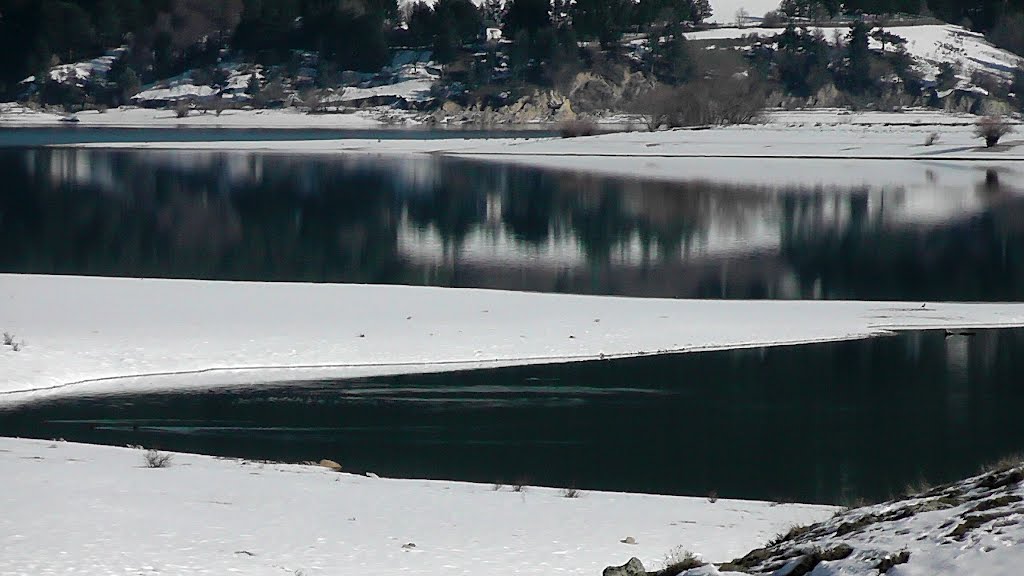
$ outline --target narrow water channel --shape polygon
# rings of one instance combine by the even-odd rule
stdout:
[[[0,410],[0,434],[151,447],[248,458],[293,461],[337,459],[349,470],[390,476],[450,479],[695,495],[832,503],[885,499],[923,481],[935,483],[972,475],[982,464],[1024,449],[1024,330],[987,330],[955,335],[933,330],[859,341],[569,364],[258,387],[201,392],[68,398]]]

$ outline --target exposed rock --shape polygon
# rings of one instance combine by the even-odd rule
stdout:
[[[1011,512],[1003,513],[975,514],[965,516],[962,521],[948,536],[962,541],[967,534],[973,530],[991,521],[1010,515]]]
[[[836,107],[845,105],[848,102],[846,96],[837,89],[835,85],[831,83],[827,83],[818,90],[809,100],[808,104],[812,106],[823,107]]]
[[[910,556],[910,552],[906,550],[903,550],[896,554],[888,556],[882,559],[875,567],[881,574],[885,574],[888,570],[897,565],[908,563]]]
[[[635,538],[631,536],[629,536],[619,541],[621,542],[621,543],[633,545],[637,544],[637,542]]]
[[[568,90],[568,96],[576,110],[589,113],[620,109],[641,94],[652,88],[655,84],[640,72],[632,72],[624,71],[621,78],[611,79],[589,72],[582,72],[576,75]]]
[[[803,576],[811,572],[820,562],[820,557],[814,554],[807,554],[790,561],[784,567],[777,571],[773,576]]]
[[[342,472],[342,467],[338,462],[331,460],[327,459],[323,459],[317,464],[322,467],[327,468],[336,472]]]
[[[446,100],[442,105],[440,109],[443,113],[450,115],[459,113],[463,111],[463,108],[457,103],[450,100]]]
[[[970,513],[975,513],[1002,507],[1019,502],[1024,501],[1023,497],[1013,494],[1007,494],[1005,495],[999,496],[982,501],[968,511]]]
[[[647,576],[647,572],[639,558],[633,557],[625,564],[621,566],[610,566],[605,568],[602,573],[602,576]]]
[[[820,559],[823,561],[835,561],[844,559],[850,556],[854,550],[849,544],[842,543],[830,549],[820,553]]]
[[[943,109],[948,112],[967,113],[981,115],[1005,115],[1011,113],[1012,109],[1008,103],[978,92],[966,90],[955,89],[938,93],[938,98]]]

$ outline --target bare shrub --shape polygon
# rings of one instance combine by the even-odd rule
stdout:
[[[527,491],[527,486],[525,480],[516,480],[511,486],[512,492],[521,493]]]
[[[1015,468],[1024,466],[1024,453],[1017,453],[1002,457],[998,460],[992,463],[982,466],[980,471],[984,473],[993,472],[1004,472]]]
[[[903,493],[904,496],[911,497],[925,493],[931,490],[933,486],[925,479],[922,477],[915,482],[910,483],[905,486]]]
[[[642,116],[644,124],[649,131],[657,131],[664,126],[669,127],[671,123],[671,119],[678,106],[676,100],[676,90],[667,86],[659,85],[638,96],[631,105],[631,111]]]
[[[229,107],[229,101],[221,96],[214,100],[211,106],[217,117],[221,116],[224,111]]]
[[[1013,127],[1004,121],[1002,117],[998,116],[985,116],[976,123],[974,131],[974,135],[985,140],[986,147],[992,147],[996,145],[1001,137],[1013,132]]]
[[[15,337],[12,333],[4,332],[3,335],[3,345],[8,346],[12,346],[15,342]]]
[[[576,118],[576,119],[565,121],[559,124],[558,128],[561,138],[570,138],[596,135],[599,131],[598,125],[594,120],[587,118]]]
[[[10,346],[12,350],[16,352],[21,350],[24,345],[24,341],[20,341],[22,342],[13,342]]]
[[[690,83],[677,88],[658,86],[639,96],[633,103],[632,110],[642,115],[649,130],[653,131],[665,127],[705,126],[755,123],[762,118],[767,96],[759,83],[739,75],[728,78],[713,78]]]
[[[173,458],[171,454],[162,453],[154,449],[150,449],[145,453],[144,458],[147,468],[164,468],[169,466]]]
[[[705,565],[705,563],[698,558],[691,552],[681,547],[676,547],[667,554],[664,560],[664,568],[654,573],[658,576],[676,576],[688,570],[694,569]]]
[[[793,525],[790,529],[783,533],[778,534],[768,542],[767,546],[770,547],[786,542],[791,541],[809,532],[811,529],[811,525]]]
[[[174,108],[175,116],[178,118],[183,118],[187,117],[190,113],[191,109],[191,105],[189,101],[183,99],[175,102]]]
[[[707,498],[708,502],[713,504],[717,502],[718,500],[718,495],[717,491],[713,490],[712,490],[708,493]]]
[[[304,91],[300,95],[300,101],[302,106],[306,109],[308,114],[320,113],[324,111],[326,107],[323,92],[315,89],[309,89]]]
[[[572,499],[578,498],[582,495],[580,491],[574,487],[564,488],[561,495],[565,498]]]
[[[926,146],[931,146],[935,144],[940,141],[940,136],[938,132],[931,132],[926,136],[924,144]]]
[[[496,482],[492,484],[491,489],[496,492],[501,490],[504,488],[504,484],[500,482]]]

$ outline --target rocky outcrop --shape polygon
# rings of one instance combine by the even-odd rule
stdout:
[[[342,472],[342,466],[338,462],[328,459],[324,459],[319,461],[318,465],[325,468],[338,472]]]
[[[620,110],[639,95],[653,88],[654,83],[640,72],[627,72],[620,78],[611,80],[605,77],[588,72],[582,72],[576,75],[569,88],[568,97],[577,111],[588,113],[594,113],[609,110]]]
[[[521,98],[507,105],[495,108],[486,105],[474,104],[465,108],[452,101],[446,101],[426,119],[429,123],[442,124],[517,124],[540,123],[557,123],[575,119],[577,115],[569,99],[557,91],[551,90],[543,90]]]
[[[937,98],[940,102],[943,109],[948,112],[970,113],[980,115],[1005,115],[1012,112],[1011,106],[1006,102],[977,91],[956,89],[938,93]]]
[[[921,562],[935,564],[945,562],[937,557],[957,558],[960,550],[970,547],[987,551],[995,550],[995,543],[1011,540],[1024,532],[1024,467],[1012,462],[998,466],[989,472],[964,481],[935,488],[897,500],[841,512],[828,521],[789,531],[766,546],[752,551],[741,558],[719,566],[721,572],[733,571],[778,576],[801,576],[815,572],[819,564],[828,563],[828,573],[861,572],[866,565],[874,569],[874,574],[883,574],[901,564],[913,563],[918,556],[935,556]],[[973,573],[969,570],[950,573]]]
[[[604,569],[602,576],[647,576],[647,572],[641,561],[637,558],[633,557],[626,563],[620,566],[610,566]]]

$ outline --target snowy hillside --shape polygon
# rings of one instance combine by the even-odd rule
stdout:
[[[947,62],[955,65],[961,78],[969,80],[973,72],[980,71],[1008,79],[1022,60],[1019,56],[993,46],[982,35],[954,25],[917,25],[887,28],[887,30],[907,40],[905,47],[909,55],[913,57],[919,70],[929,79],[933,79],[938,72],[938,63]],[[693,40],[715,40],[736,39],[752,35],[771,37],[781,32],[780,28],[719,28],[704,31],[688,33],[687,38]],[[821,31],[825,38],[832,42],[836,35],[845,36],[849,27],[812,27]],[[876,40],[871,40],[873,48],[882,48]],[[886,50],[894,49],[887,45]]]
[[[113,63],[120,58],[127,50],[126,46],[108,51],[102,56],[89,60],[74,63],[58,65],[49,71],[49,75],[52,80],[63,83],[73,81],[80,83],[93,77],[104,78],[110,70]],[[32,76],[25,79],[22,83],[29,83],[35,81],[36,77]]]

